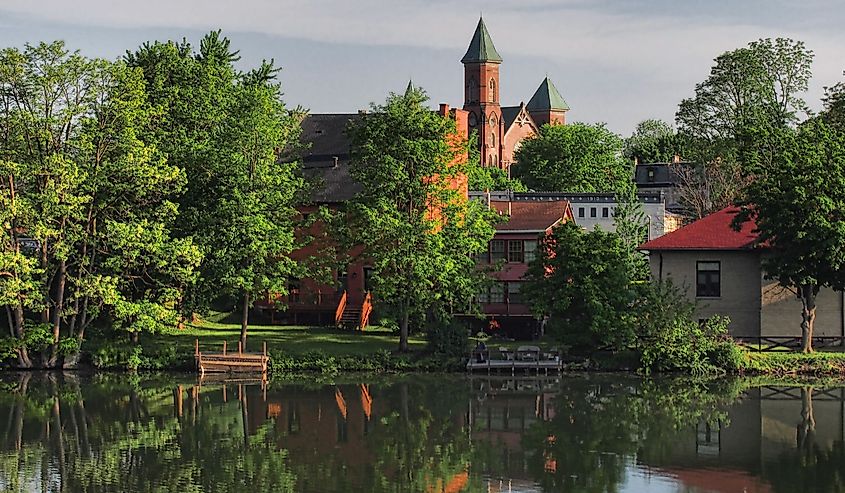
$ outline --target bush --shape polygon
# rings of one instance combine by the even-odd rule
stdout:
[[[455,320],[447,322],[434,323],[430,325],[426,333],[427,344],[429,351],[438,357],[454,358],[466,356],[469,338],[469,330],[466,324]]]
[[[637,349],[641,352],[640,372],[682,371],[698,375],[739,371],[744,361],[744,352],[728,335],[729,318],[714,316],[700,324],[694,320],[695,305],[688,301],[681,291],[668,282],[642,285],[635,309],[638,327]]]

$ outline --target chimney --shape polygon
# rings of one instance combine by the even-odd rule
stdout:
[[[449,115],[450,106],[446,103],[440,103],[439,106],[439,115],[445,117]]]
[[[512,209],[511,207],[512,203],[509,199],[508,201],[508,215],[511,216],[512,214]]]
[[[681,159],[680,155],[679,154],[675,154],[673,158],[673,163],[676,164],[680,163]]]
[[[485,189],[485,194],[488,210],[491,209],[491,196],[490,191],[489,189]]]

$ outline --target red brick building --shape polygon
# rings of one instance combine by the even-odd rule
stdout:
[[[559,201],[533,202],[491,201],[489,205],[507,219],[496,226],[496,232],[489,244],[487,253],[478,257],[478,262],[481,266],[502,263],[502,267],[491,275],[494,280],[488,288],[478,296],[481,310],[485,317],[482,328],[500,331],[510,337],[525,339],[533,336],[539,322],[531,314],[529,303],[521,297],[522,288],[529,263],[538,255],[539,242],[542,235],[550,234],[554,226],[574,219],[570,204],[565,200]]]
[[[521,103],[516,106],[500,106],[500,68],[502,60],[482,19],[480,19],[466,53],[461,60],[464,67],[465,88],[463,109],[468,112],[468,134],[477,131],[482,166],[497,166],[507,170],[513,162],[513,155],[523,139],[535,135],[543,124],[566,124],[566,113],[570,108],[548,76],[544,79],[527,104]]]
[[[564,124],[568,106],[550,80],[546,77],[529,102],[514,106],[501,106],[499,98],[499,70],[502,60],[495,48],[483,20],[480,20],[463,60],[465,78],[465,98],[463,109],[452,109],[446,104],[441,104],[437,113],[455,119],[458,135],[468,137],[474,132],[478,133],[482,165],[508,168],[513,161],[513,154],[523,139],[534,135],[542,124]],[[302,232],[317,239],[291,256],[299,262],[321,263],[332,271],[331,281],[306,279],[291,282],[288,296],[277,300],[268,299],[255,304],[271,323],[311,324],[324,325],[336,323],[340,319],[349,326],[361,325],[370,306],[368,296],[372,271],[365,254],[359,247],[347,252],[336,252],[332,239],[328,236],[319,222]],[[300,208],[303,215],[313,214],[322,205],[338,211],[362,189],[349,174],[350,142],[346,129],[361,118],[361,113],[347,114],[311,114],[303,118],[301,140],[306,150],[299,158],[305,175],[312,184],[310,205]],[[537,236],[571,211],[557,203],[514,205],[515,214],[508,223],[519,224],[529,229],[509,230],[506,223],[499,233],[507,244],[528,240],[536,244]],[[524,271],[515,264],[506,267],[500,280],[504,300],[484,304],[485,313],[498,316],[519,317],[521,321],[531,320],[525,304],[507,301],[515,298],[518,279]],[[464,177],[452,183],[468,197],[467,183]],[[278,301],[287,308],[283,311],[275,310],[273,301]],[[499,291],[491,294],[491,299],[499,300]],[[438,213],[435,205],[431,213]]]

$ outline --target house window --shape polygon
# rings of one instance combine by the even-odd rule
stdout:
[[[602,217],[604,218],[608,218],[609,216],[609,208],[607,207],[603,207],[602,212]]]
[[[524,262],[529,263],[535,260],[536,256],[536,252],[539,246],[539,242],[534,240],[526,240],[524,244]]]
[[[374,267],[365,266],[363,267],[364,283],[364,288],[366,292],[370,292],[372,289],[372,280],[374,272]]]
[[[522,299],[520,295],[521,282],[506,282],[507,288],[507,298],[509,304],[518,304],[522,303]]]
[[[348,290],[348,274],[346,270],[342,270],[337,272],[337,278],[336,291],[338,295]]]
[[[491,258],[491,262],[495,262],[501,260],[506,260],[505,244],[505,240],[491,240],[490,245]]]
[[[301,289],[299,280],[291,279],[288,283],[288,301],[291,303],[299,303],[301,300],[300,293],[301,295]]]
[[[580,218],[584,218],[585,216],[585,208],[583,207],[579,207],[578,210],[578,217]]]
[[[594,207],[593,206],[590,210],[590,217],[592,218],[596,218],[597,216],[597,209]]]
[[[477,295],[477,299],[479,303],[489,303],[490,301],[490,297],[489,288],[485,286],[481,290]]]
[[[508,262],[522,263],[524,261],[523,248],[523,240],[517,240],[515,241],[508,241]]]
[[[489,297],[490,303],[504,303],[505,293],[504,287],[505,283],[499,282],[494,282],[490,289],[490,293]]]
[[[721,282],[720,277],[720,261],[697,261],[696,292],[696,297],[720,297],[721,293],[720,286]]]

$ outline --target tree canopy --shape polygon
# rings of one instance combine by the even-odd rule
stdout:
[[[421,90],[412,88],[403,95],[391,94],[383,105],[376,105],[350,130],[353,142],[350,172],[363,189],[350,206],[350,239],[363,246],[373,267],[373,296],[378,304],[396,315],[400,326],[400,350],[406,350],[410,319],[437,314],[442,316],[468,307],[482,280],[482,273],[476,270],[473,255],[486,249],[493,232],[493,216],[480,202],[466,200],[461,191],[471,164],[467,162],[468,143],[457,135],[454,120],[438,115],[423,105],[427,98]]]
[[[845,289],[845,215],[845,135],[832,129],[822,119],[814,118],[793,129],[784,129],[767,138],[774,146],[768,149],[772,159],[756,160],[753,170],[755,179],[750,182],[739,202],[743,209],[736,219],[735,225],[752,219],[755,223],[760,245],[765,245],[768,253],[763,262],[764,271],[783,286],[794,291],[803,304],[802,319],[803,351],[811,352],[816,305],[816,296],[822,286],[840,290]]]
[[[129,64],[141,68],[149,88],[151,102],[161,108],[164,123],[146,128],[146,138],[158,144],[169,160],[182,166],[187,177],[187,188],[179,198],[181,213],[178,232],[182,237],[194,236],[205,255],[201,268],[202,282],[192,290],[192,305],[196,308],[206,308],[209,302],[223,294],[240,298],[242,306],[242,341],[245,345],[249,310],[252,300],[267,291],[284,294],[296,267],[288,256],[294,248],[295,208],[304,181],[297,176],[298,162],[281,162],[279,152],[298,143],[300,114],[287,110],[281,99],[281,89],[275,79],[276,69],[267,62],[249,72],[240,72],[233,67],[239,56],[230,50],[230,42],[215,31],[202,38],[198,53],[188,43],[160,42],[146,44],[126,57]]]
[[[569,125],[544,125],[536,136],[524,140],[515,154],[516,163],[512,168],[512,175],[532,190],[545,191],[588,192],[615,192],[625,190],[631,186],[631,166],[621,159],[622,139],[603,124],[590,125],[581,123],[576,123]]]
[[[673,127],[667,122],[656,119],[647,119],[638,123],[632,135],[624,140],[623,147],[623,157],[629,161],[637,160],[638,163],[672,162],[676,156],[684,157],[683,144],[681,137],[677,135]]]

